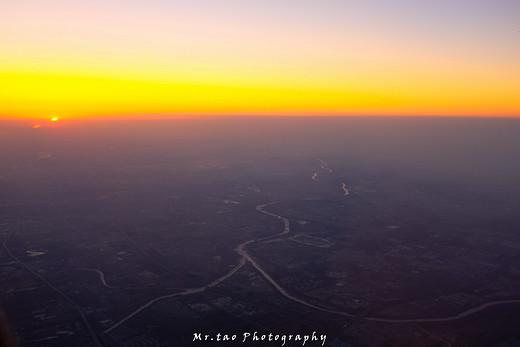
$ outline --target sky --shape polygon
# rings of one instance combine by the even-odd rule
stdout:
[[[520,117],[520,0],[372,0],[360,1],[338,0],[265,0],[117,1],[0,0],[0,117],[60,119],[109,115],[151,114],[188,115],[206,114],[241,115],[414,115]]]

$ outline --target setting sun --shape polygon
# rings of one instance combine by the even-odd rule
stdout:
[[[0,346],[11,346],[236,346],[295,347],[479,345],[520,347],[520,18],[520,0],[222,0],[22,0],[0,0]]]

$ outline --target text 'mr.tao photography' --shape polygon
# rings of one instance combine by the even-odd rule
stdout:
[[[250,332],[245,332],[239,333],[225,333],[207,334],[200,332],[193,333],[193,342],[209,342],[207,343],[216,342],[241,342],[245,344],[249,344],[257,342],[268,342],[277,343],[281,346],[285,346],[287,343],[292,342],[301,343],[302,346],[314,346],[319,345],[324,346],[327,338],[326,334],[318,334],[315,330],[311,333],[276,334],[274,333],[259,333],[258,331]]]

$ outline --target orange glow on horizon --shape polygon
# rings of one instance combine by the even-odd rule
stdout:
[[[498,6],[484,2],[469,12],[465,6],[433,2],[396,9],[388,1],[374,0],[363,2],[245,2],[233,0],[224,3],[202,0],[195,2],[105,2],[94,0],[85,3],[56,0],[48,3],[31,0],[24,2],[10,2],[0,13],[0,45],[0,117],[49,120],[49,115],[59,114],[61,120],[76,118],[134,114],[147,115],[167,114],[177,116],[215,115],[346,116],[445,116],[520,117],[520,75],[517,18],[513,16],[519,5]],[[483,22],[477,13],[486,18],[490,9],[500,11],[501,15]]]
[[[0,115],[19,118],[46,119],[40,114],[51,113],[58,109],[63,119],[132,114],[166,114],[179,116],[212,115],[265,115],[338,116],[342,115],[457,116],[520,117],[520,102],[516,96],[515,81],[497,80],[493,83],[483,80],[470,90],[461,85],[452,85],[458,92],[445,88],[449,81],[428,80],[428,84],[422,84],[412,79],[396,85],[379,85],[374,81],[372,86],[357,88],[349,86],[323,86],[303,85],[299,87],[276,87],[275,83],[263,87],[208,84],[204,85],[166,83],[68,76],[17,74],[3,74],[1,79],[9,85],[0,96],[2,107]],[[488,82],[490,87],[481,87]]]

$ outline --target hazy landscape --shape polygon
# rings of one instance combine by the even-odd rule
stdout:
[[[284,335],[326,334],[326,341],[308,341],[305,346],[372,346],[405,345],[428,346],[511,346],[520,344],[520,181],[520,123],[519,119],[399,117],[197,117],[193,118],[139,120],[81,119],[42,124],[38,129],[28,120],[0,120],[0,267],[0,301],[19,346],[194,346],[231,345],[231,341],[216,341],[218,334],[237,335],[236,345],[280,346],[282,341],[242,341],[244,333]],[[196,334],[208,335],[214,341],[200,341]],[[286,346],[302,346],[302,341],[287,341]]]
[[[422,346],[520,346],[520,33],[518,0],[374,0],[148,1],[90,0],[0,1],[0,326],[0,347],[126,347],[265,346],[269,347]]]

